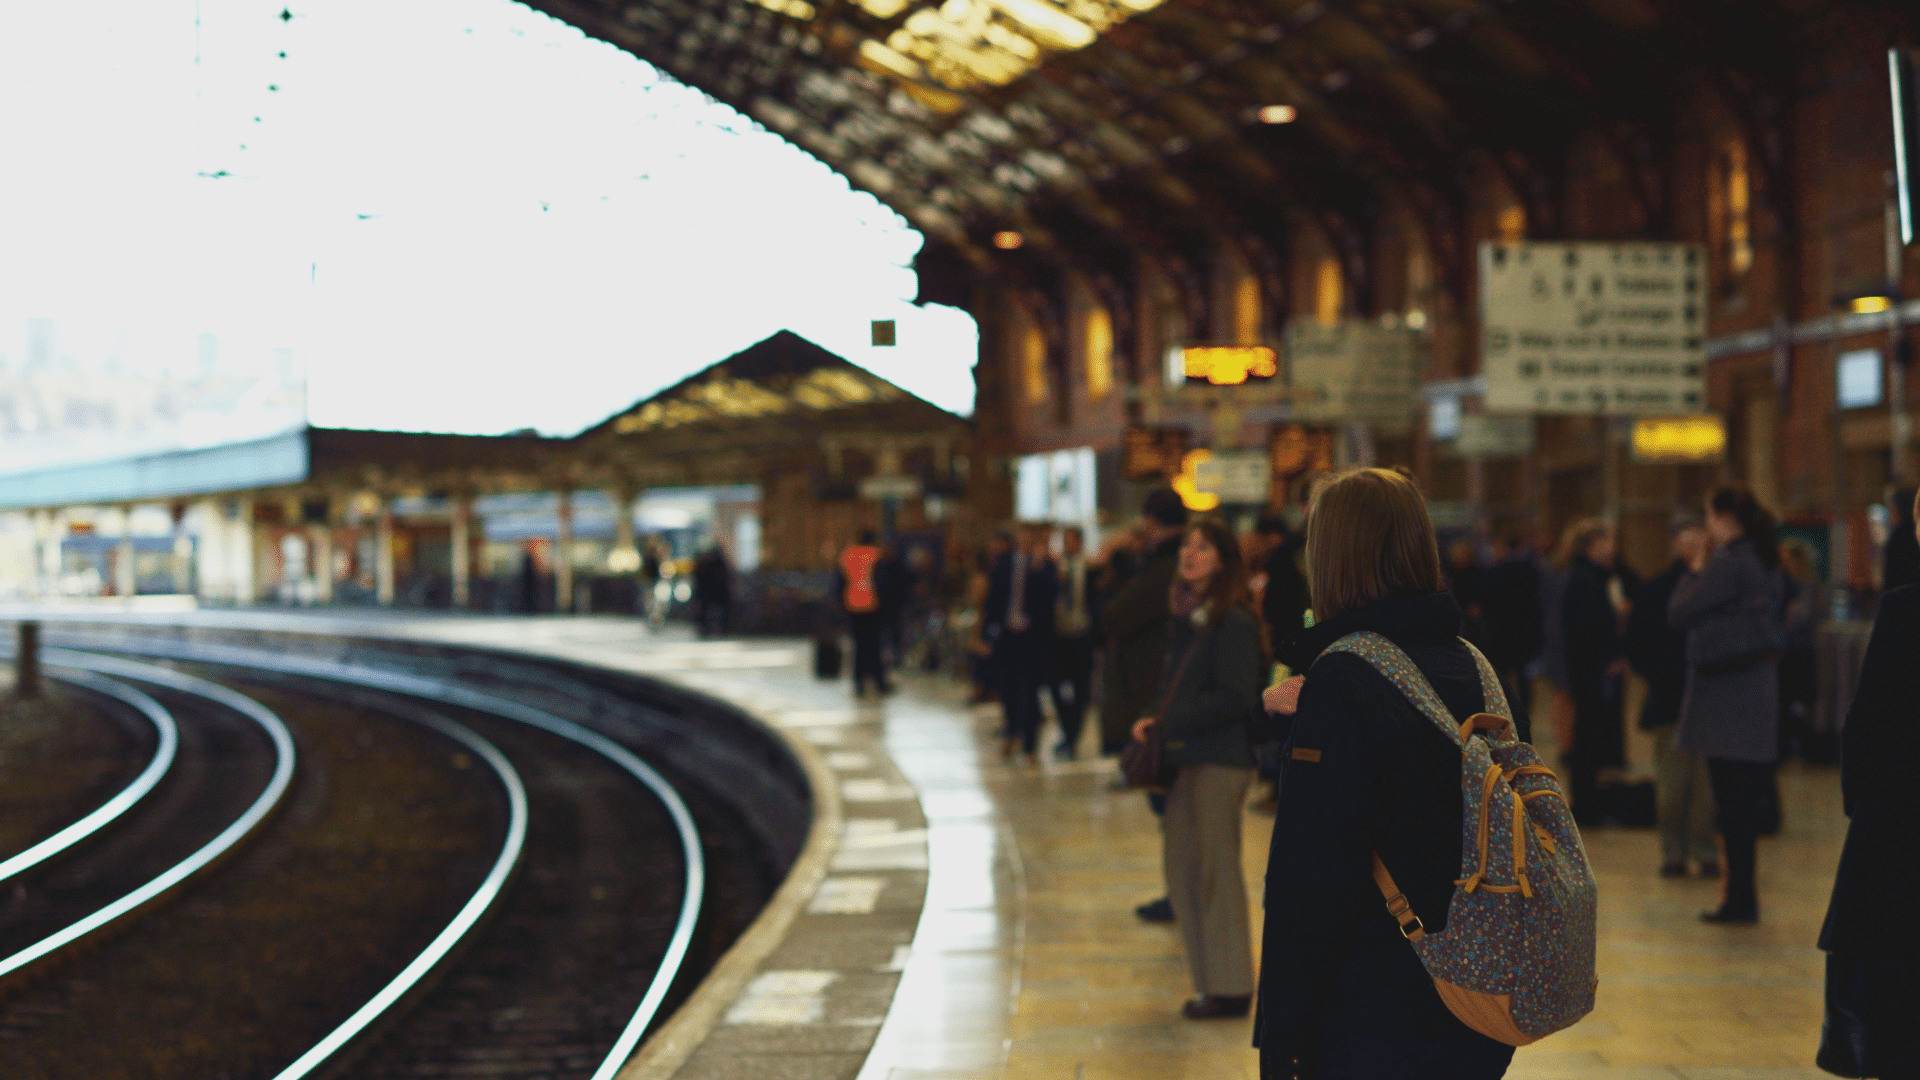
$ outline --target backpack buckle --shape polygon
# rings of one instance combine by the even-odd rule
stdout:
[[[1420,919],[1411,912],[1411,903],[1403,893],[1397,893],[1386,901],[1387,910],[1399,925],[1400,932],[1410,940],[1417,934],[1424,934],[1424,928]]]

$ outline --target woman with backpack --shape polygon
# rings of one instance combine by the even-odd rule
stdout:
[[[1255,770],[1247,724],[1256,717],[1268,670],[1260,618],[1253,608],[1239,546],[1225,524],[1207,519],[1188,526],[1182,538],[1171,596],[1171,613],[1160,709],[1134,724],[1134,740],[1161,739],[1163,761],[1177,768],[1165,805],[1163,859],[1169,898],[1185,945],[1195,996],[1181,1010],[1189,1020],[1247,1016],[1255,986],[1241,835],[1243,804]]]
[[[1728,487],[1715,491],[1707,500],[1707,529],[1714,550],[1697,554],[1675,587],[1667,611],[1670,625],[1687,633],[1688,674],[1677,734],[1680,745],[1707,760],[1723,851],[1723,895],[1720,907],[1700,916],[1710,923],[1751,924],[1759,919],[1755,878],[1756,845],[1772,790],[1778,751],[1778,662],[1787,644],[1785,620],[1786,583],[1781,573],[1775,521],[1745,490]]]
[[[1293,714],[1269,861],[1256,1043],[1261,1051],[1261,1076],[1329,1080],[1492,1080],[1505,1074],[1516,1046],[1572,1022],[1592,1008],[1593,887],[1570,815],[1530,747],[1510,740],[1483,742],[1477,732],[1505,729],[1507,704],[1493,670],[1460,637],[1464,616],[1443,585],[1434,530],[1421,493],[1405,474],[1362,468],[1338,477],[1317,495],[1308,531],[1307,560],[1316,625],[1289,636],[1276,650],[1277,661],[1306,674]],[[1463,973],[1448,971],[1444,951],[1488,928],[1458,916],[1464,911],[1511,920],[1544,913],[1557,922],[1554,933],[1527,932],[1525,947],[1484,950]],[[1521,1013],[1512,972],[1526,966],[1562,998],[1526,1015],[1524,1031],[1497,1030],[1500,994]],[[1470,819],[1461,799],[1466,769],[1487,799]]]

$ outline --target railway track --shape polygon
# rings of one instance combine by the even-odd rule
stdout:
[[[312,845],[311,829],[327,816],[305,773],[338,774],[328,746],[346,736],[361,746],[372,717],[401,721],[464,747],[464,756],[489,764],[506,814],[492,814],[493,858],[484,875],[475,875],[473,853],[438,876],[465,879],[460,910],[402,920],[416,930],[403,951],[395,933],[378,952],[387,962],[376,987],[365,963],[318,964],[278,922],[281,945],[242,981],[261,987],[283,978],[298,991],[254,1002],[258,1014],[287,996],[301,998],[303,1023],[266,1019],[195,1042],[221,1048],[197,1055],[145,1053],[134,1046],[98,1046],[88,1060],[34,1071],[50,1041],[71,1037],[104,1012],[128,1020],[114,985],[64,970],[0,1009],[0,1071],[9,1076],[119,1075],[256,1077],[289,1080],[320,1074],[376,1078],[486,1072],[606,1080],[629,1058],[648,1028],[693,981],[681,971],[691,955],[698,971],[745,922],[740,895],[777,884],[740,871],[726,877],[707,929],[696,935],[707,903],[705,853],[724,822],[704,820],[706,838],[674,784],[620,742],[556,712],[438,678],[378,667],[200,643],[118,639],[84,643],[186,664],[209,678],[169,673],[211,685],[232,683],[288,718],[305,755],[290,807],[249,853],[194,888],[178,909],[163,911],[88,956],[89,972],[107,971],[120,961],[154,972],[169,953],[170,930],[191,909],[216,906],[244,925],[245,893],[258,893],[263,862],[283,867],[286,851]],[[118,676],[153,665],[65,651],[48,651],[48,662],[114,668]],[[175,1010],[136,1007],[134,1020],[164,1023]],[[332,914],[320,904],[305,932],[322,937]],[[401,889],[414,909],[422,907],[421,889]],[[235,952],[245,952],[248,933],[237,933]],[[184,721],[180,758],[191,748]],[[314,1020],[325,1013],[335,1021],[323,1030]]]

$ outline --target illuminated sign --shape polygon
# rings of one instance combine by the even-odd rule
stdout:
[[[1123,433],[1121,474],[1128,480],[1159,480],[1178,474],[1190,446],[1190,432],[1183,428],[1131,426]]]
[[[1695,462],[1716,460],[1724,453],[1727,439],[1724,423],[1719,416],[1710,414],[1668,418],[1643,418],[1635,421],[1630,441],[1636,460],[1652,462]]]
[[[1181,352],[1183,370],[1187,380],[1200,379],[1214,385],[1240,385],[1251,379],[1268,379],[1278,375],[1278,357],[1275,350],[1266,346],[1213,346],[1184,348]]]
[[[1172,478],[1171,486],[1179,496],[1187,509],[1196,512],[1206,512],[1216,509],[1222,500],[1218,494],[1201,489],[1197,480],[1197,472],[1201,466],[1211,461],[1213,457],[1212,451],[1205,449],[1190,450],[1184,457],[1180,473]]]

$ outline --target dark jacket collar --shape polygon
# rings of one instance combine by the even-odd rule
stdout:
[[[1450,593],[1441,592],[1414,599],[1386,600],[1292,634],[1276,648],[1276,660],[1297,672],[1305,672],[1325,649],[1341,637],[1360,631],[1373,631],[1402,647],[1457,638],[1463,626],[1463,615]]]

